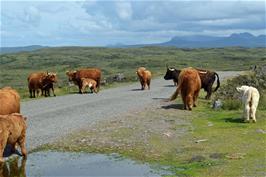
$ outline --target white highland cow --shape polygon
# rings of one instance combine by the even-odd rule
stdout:
[[[244,109],[243,116],[246,122],[249,122],[251,118],[254,121],[252,122],[256,122],[256,115],[255,117],[257,107],[259,102],[260,95],[257,89],[253,87],[244,85],[240,87],[235,88],[238,89],[236,90],[243,94],[242,97],[242,101],[244,105]]]

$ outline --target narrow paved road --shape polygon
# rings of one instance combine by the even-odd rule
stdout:
[[[97,94],[85,94],[83,95],[77,94],[33,100],[22,103],[22,114],[28,117],[27,144],[28,150],[33,149],[41,145],[52,142],[61,137],[71,132],[82,128],[96,121],[103,120],[116,116],[120,116],[127,113],[128,111],[139,110],[155,102],[159,102],[157,98],[169,98],[174,91],[176,87],[171,87],[173,83],[172,81],[166,81],[162,79],[153,79],[151,85],[151,90],[147,90],[143,91],[139,90],[141,84],[136,83],[126,86],[104,90],[101,91]],[[230,72],[219,72],[220,80],[224,79],[226,77],[238,76],[239,72]]]

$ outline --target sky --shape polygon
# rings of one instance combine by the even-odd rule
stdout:
[[[1,0],[1,19],[0,23],[1,47],[8,47],[34,45],[55,46],[102,46],[118,44],[144,44],[165,42],[176,36],[202,35],[221,36],[228,36],[233,33],[237,33],[248,32],[256,36],[266,33],[266,0],[255,1],[239,0],[226,0],[222,1],[212,0],[203,1],[197,0],[170,1],[164,0],[147,0],[127,1],[123,0],[109,1],[54,1],[50,0],[42,1],[23,1]]]

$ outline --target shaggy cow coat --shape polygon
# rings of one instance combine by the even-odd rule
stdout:
[[[141,90],[145,90],[145,89],[147,86],[149,90],[150,88],[151,79],[152,75],[150,71],[143,67],[139,67],[137,71],[136,72],[136,73],[138,76],[141,86]]]
[[[179,75],[177,88],[175,92],[171,97],[171,101],[177,98],[177,97],[180,91],[181,93],[182,98],[184,105],[184,109],[192,110],[192,107],[196,107],[196,101],[199,94],[199,92],[201,88],[201,81],[197,70],[192,68],[185,68],[183,69],[182,69]]]
[[[260,95],[257,89],[253,87],[244,85],[240,87],[235,88],[241,93],[242,93],[242,102],[244,105],[243,118],[248,122],[249,122],[251,118],[253,122],[256,122],[256,111],[259,101]]]
[[[84,93],[87,86],[88,87],[89,87],[91,91],[91,93],[97,93],[97,82],[95,80],[87,78],[83,78],[81,79],[82,83],[82,90],[81,88],[82,93]]]
[[[42,94],[45,90],[45,97],[51,88],[55,97],[53,85],[53,83],[57,82],[57,77],[55,73],[41,72],[37,72],[35,73],[31,73],[28,77],[28,86],[31,99],[33,97],[39,96],[38,95],[40,89],[42,92]]]
[[[212,92],[218,91],[217,90],[220,86],[219,75],[215,72],[206,70],[198,69],[197,70],[197,72],[198,70],[201,81],[201,88],[203,88],[207,93],[205,99],[210,99],[211,97]],[[169,80],[173,79],[174,83],[178,83],[178,79],[180,72],[181,71],[174,68],[171,68],[167,67],[167,69],[166,73],[164,77],[165,80]],[[216,78],[217,78],[217,85],[215,89],[213,90],[212,91],[212,87]]]
[[[6,115],[0,115],[0,162],[3,162],[3,153],[5,148],[8,143],[9,145],[10,143],[12,152],[15,152],[16,144],[17,142],[19,146],[20,146],[22,155],[25,157],[27,155],[26,148],[26,128],[27,130],[26,119],[28,118],[21,116],[23,115],[16,113],[12,113],[14,114]]]
[[[92,79],[96,81],[97,85],[96,84],[97,92],[98,92],[100,88],[101,74],[101,70],[96,68],[85,68],[87,69],[82,69],[75,71],[67,71],[66,74],[68,76],[69,80],[69,82],[73,82],[76,86],[77,84],[79,88],[79,93],[82,93],[82,83],[81,79],[84,78],[88,78]]]
[[[4,115],[14,113],[20,113],[20,97],[17,91],[13,89],[10,87],[7,87],[0,89],[0,115]]]

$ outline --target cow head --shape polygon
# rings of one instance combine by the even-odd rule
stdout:
[[[67,71],[66,74],[68,77],[69,82],[71,82],[75,81],[76,73],[78,71]]]
[[[176,70],[175,68],[171,68],[167,67],[167,70],[165,75],[164,78],[166,80],[176,79],[177,81],[178,77],[178,76],[180,72],[180,70]]]
[[[56,83],[57,81],[57,74],[55,73],[47,73],[46,79],[50,82],[52,83]]]

